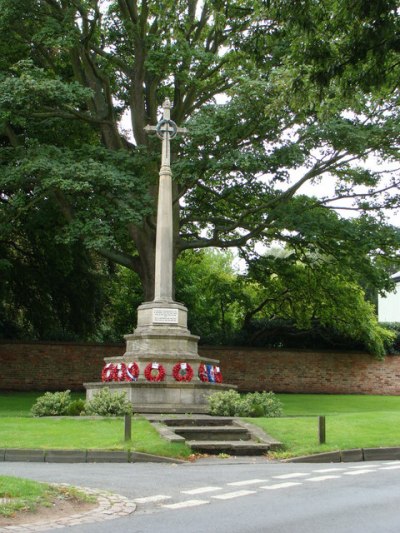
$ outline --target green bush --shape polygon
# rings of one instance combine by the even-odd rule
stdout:
[[[210,414],[216,416],[230,416],[253,417],[278,417],[282,415],[282,404],[272,392],[253,393],[242,396],[234,390],[215,393],[209,397]]]
[[[42,396],[38,397],[31,409],[31,413],[34,417],[53,416],[60,416],[68,414],[68,409],[71,403],[70,390],[67,390],[63,392],[54,392],[56,393],[47,392]]]
[[[211,415],[218,416],[235,416],[237,403],[240,401],[240,397],[239,393],[234,390],[228,390],[230,391],[219,392],[213,393],[208,399],[209,407],[209,411]]]
[[[277,417],[282,416],[282,404],[276,397],[273,392],[267,392],[263,391],[262,393],[257,392],[241,397],[236,407],[236,416],[249,417]]]
[[[85,409],[85,405],[86,405],[85,401],[82,399],[77,399],[79,400],[72,401],[69,405],[67,411],[67,415],[70,416],[78,416],[82,414]]]
[[[132,406],[125,393],[119,392],[111,393],[108,387],[101,389],[93,396],[92,400],[86,402],[85,409],[83,414],[88,415],[111,416],[122,416],[132,414]]]

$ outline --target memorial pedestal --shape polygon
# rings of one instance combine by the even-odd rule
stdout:
[[[215,392],[235,388],[231,385],[215,383],[203,382],[198,378],[198,371],[201,363],[219,366],[219,360],[204,358],[200,358],[198,354],[198,343],[199,337],[192,335],[187,328],[187,310],[183,305],[176,302],[147,302],[138,307],[138,324],[133,334],[126,335],[126,351],[122,357],[105,358],[105,362],[115,364],[136,362],[139,368],[139,376],[136,382],[112,382],[84,383],[89,401],[99,389],[107,387],[113,392],[125,392],[132,404],[134,412],[143,413],[208,413],[208,397]],[[190,382],[179,382],[175,380],[172,370],[176,363],[186,362],[192,367],[194,375]],[[147,365],[155,362],[159,363],[165,370],[165,378],[162,382],[147,381],[144,375],[144,371]]]

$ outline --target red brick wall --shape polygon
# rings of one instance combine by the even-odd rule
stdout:
[[[124,345],[105,345],[85,343],[45,343],[41,342],[29,343],[15,342],[7,343],[3,341],[0,345],[0,390],[17,390],[21,391],[28,390],[50,391],[59,390],[83,390],[82,383],[92,381],[100,381],[101,370],[104,364],[103,357],[121,356],[124,352]]]
[[[365,353],[344,353],[325,351],[316,352],[302,350],[292,351],[234,347],[232,348],[208,348],[204,354],[220,360],[225,382],[236,384],[240,390],[245,391],[272,390],[276,392],[309,393],[359,394],[400,395],[400,356],[389,356],[382,362]]]
[[[242,391],[271,390],[278,392],[364,394],[377,394],[400,395],[400,357],[388,357],[383,361],[378,361],[365,353],[346,353],[302,351],[269,350],[258,348],[225,347],[221,348],[207,347],[200,347],[198,352],[205,357],[219,359],[225,382],[235,384]],[[124,353],[125,345],[112,345],[65,343],[43,343],[1,342],[0,347],[0,390],[81,390],[84,382],[99,381],[104,357],[120,356]]]

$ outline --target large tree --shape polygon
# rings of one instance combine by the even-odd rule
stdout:
[[[139,274],[147,301],[154,295],[155,213],[160,146],[158,140],[145,135],[144,126],[157,123],[159,107],[166,95],[173,101],[172,117],[179,125],[187,123],[191,135],[174,142],[174,236],[175,256],[186,249],[211,247],[238,247],[245,256],[254,254],[254,243],[280,241],[329,255],[352,272],[363,268],[382,288],[387,281],[382,271],[372,267],[376,255],[393,258],[399,248],[399,237],[384,221],[382,208],[398,208],[399,121],[398,116],[398,3],[383,0],[372,10],[369,0],[308,1],[298,2],[251,0],[214,1],[96,0],[0,0],[0,76],[1,222],[5,242],[11,242],[26,216],[35,216],[49,202],[56,206],[66,221],[55,237],[86,246]],[[351,219],[338,215],[337,207],[358,214]],[[309,186],[321,183],[326,187],[317,197]],[[379,164],[373,171],[364,164],[371,155]],[[125,133],[123,116],[131,122]]]

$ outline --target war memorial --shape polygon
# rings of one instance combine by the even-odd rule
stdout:
[[[235,388],[230,385],[223,384],[218,360],[199,357],[198,352],[199,337],[191,334],[187,327],[188,308],[173,300],[173,216],[172,175],[170,161],[170,141],[178,134],[187,133],[186,129],[177,127],[170,117],[171,102],[167,98],[163,104],[163,116],[156,126],[146,126],[147,133],[154,132],[162,140],[162,149],[157,214],[155,283],[154,300],[140,305],[137,311],[137,326],[133,334],[126,335],[126,351],[122,357],[106,358],[101,382],[84,384],[88,401],[100,388],[109,387],[111,391],[124,391],[131,402],[135,412],[148,413],[206,413],[208,409],[208,398],[214,391]]]

